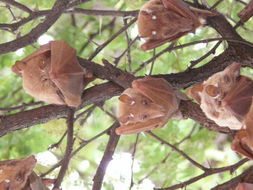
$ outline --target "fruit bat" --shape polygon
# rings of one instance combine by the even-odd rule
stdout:
[[[252,160],[253,160],[253,102],[252,94],[251,95],[251,101],[249,104],[250,107],[243,121],[244,129],[243,129],[238,132],[237,133],[233,140],[232,145],[233,146],[231,146],[233,150],[247,157]]]
[[[150,0],[141,8],[139,13],[137,22],[139,34],[140,37],[146,39],[146,43],[144,43],[141,47],[142,50],[147,50],[155,48],[167,42],[171,41],[175,41],[182,36],[190,32],[194,32],[196,28],[204,24],[204,19],[213,16],[217,16],[217,14],[206,10],[202,10],[195,8],[189,6],[188,4],[181,0]]]
[[[253,188],[253,184],[247,183],[239,183],[235,189],[233,190],[252,190]]]
[[[250,19],[250,18],[253,14],[253,0],[251,0],[247,5],[238,15],[241,19],[242,22],[245,22]]]
[[[39,50],[20,61],[17,61],[12,68],[13,71],[23,77],[23,87],[26,92],[34,97],[38,99],[49,103],[60,104],[65,104],[69,106],[76,107],[80,105],[81,101],[81,94],[84,87],[84,79],[86,72],[79,64],[76,55],[76,50],[70,47],[65,41],[62,40],[58,41],[53,41],[45,45],[41,46]]]
[[[23,190],[23,189],[26,184],[27,180],[36,164],[36,160],[34,156],[30,156],[28,157],[14,160],[0,161],[0,190]]]
[[[222,127],[228,127],[231,129],[241,129],[243,125],[242,123],[242,119],[235,114],[236,111],[231,111],[235,107],[233,103],[228,103],[235,101],[235,99],[227,98],[225,97],[232,96],[230,95],[236,92],[232,90],[239,87],[238,80],[241,78],[240,73],[240,63],[234,63],[229,66],[223,71],[217,73],[208,78],[207,80],[202,83],[195,86],[189,90],[189,94],[197,101],[199,102],[202,110],[208,118],[212,120],[218,125]],[[239,113],[240,112],[240,108],[238,108]]]
[[[138,79],[132,82],[132,88],[129,88],[124,91],[119,98],[120,102],[118,108],[118,119],[120,123],[120,127],[116,129],[116,134],[129,134],[141,132],[154,129],[159,128],[166,124],[169,119],[173,117],[180,117],[179,107],[180,99],[186,99],[186,97],[178,91],[173,90],[172,86],[165,80],[161,78],[144,77],[143,79]]]

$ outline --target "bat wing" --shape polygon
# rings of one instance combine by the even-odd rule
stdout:
[[[170,112],[174,113],[178,108],[179,101],[176,96],[171,85],[164,79],[160,78],[156,78],[146,77],[143,79],[136,80],[132,83],[132,87],[142,94],[149,98],[150,99],[156,104],[164,106],[166,110],[170,110]]]
[[[146,42],[145,43],[141,45],[141,49],[145,51],[152,49],[153,49],[166,43],[167,42],[176,42],[179,38],[188,33],[188,31],[186,32],[180,32],[175,35],[168,38],[162,39],[151,39]]]
[[[190,88],[187,92],[187,94],[188,94],[195,100],[199,103],[201,102],[201,98],[199,94],[199,93],[203,91],[203,84],[201,83],[199,84],[197,84]]]
[[[235,88],[234,88],[230,91],[228,93],[222,101],[222,105],[224,106],[234,114],[238,119],[242,120],[244,117],[248,112],[249,111],[252,100],[253,92],[253,81],[247,77],[241,76]]]
[[[51,47],[51,67],[49,73],[51,79],[54,83],[60,90],[62,94],[67,105],[76,107],[77,106],[81,103],[81,94],[83,87],[83,81],[85,72],[79,64],[76,55],[76,50],[71,47],[64,41],[54,41],[50,43]]]
[[[251,148],[249,146],[247,140],[247,131],[243,129],[243,130],[238,131],[236,135],[233,140],[231,148],[235,151],[243,155],[252,160],[253,160],[253,152]]]
[[[189,18],[188,17],[196,18],[196,17],[192,12],[187,4],[181,0],[162,0],[164,7],[168,9],[172,9],[173,11],[177,13],[183,17]]]
[[[155,129],[160,128],[168,121],[168,118],[164,117],[158,117],[160,118],[151,119],[147,121],[143,122],[139,122],[132,124],[126,125],[122,125],[118,128],[116,129],[116,133],[119,135],[133,134],[136,133],[147,131]]]
[[[47,52],[50,52],[50,44],[44,44],[46,45],[42,45],[37,51],[23,59],[24,60],[20,60],[23,62],[27,62],[31,59],[37,56]]]

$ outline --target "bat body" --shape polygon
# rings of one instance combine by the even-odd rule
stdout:
[[[144,77],[146,78],[136,80],[132,82],[132,87],[125,90],[119,98],[120,101],[118,109],[118,118],[121,125],[116,131],[117,134],[131,134],[154,129],[159,128],[166,124],[169,119],[179,114],[180,115],[179,109],[180,98],[183,99],[183,96],[179,97],[179,93],[174,91],[172,87],[166,80],[160,78]]]
[[[138,18],[138,26],[139,36],[147,40],[141,47],[143,50],[147,50],[155,48],[169,41],[175,41],[182,36],[190,32],[194,32],[196,28],[204,24],[200,21],[209,16],[216,16],[217,14],[209,11],[192,8],[187,4],[181,0],[149,0],[141,9]]]
[[[23,87],[26,92],[31,95],[41,100],[49,103],[60,104],[65,104],[69,106],[77,107],[81,102],[81,96],[82,90],[84,86],[84,77],[86,72],[78,63],[76,55],[76,51],[71,47],[64,41],[53,41],[48,44],[42,46],[38,51],[34,53],[22,60],[17,62],[12,68],[13,71],[22,76],[23,80]]]
[[[0,190],[23,190],[28,178],[36,164],[36,160],[33,155],[25,158],[21,159],[14,160],[0,161]]]
[[[236,63],[233,63],[224,70],[213,75],[201,84],[196,85],[189,91],[192,97],[196,99],[200,103],[200,107],[208,118],[214,121],[218,125],[222,127],[228,127],[232,129],[241,129],[243,125],[241,119],[236,116],[228,107],[224,105],[223,101],[229,93],[230,95],[232,90],[239,86],[237,84],[240,77],[240,64]],[[232,106],[232,104],[229,105]]]

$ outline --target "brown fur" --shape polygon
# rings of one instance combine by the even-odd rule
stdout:
[[[170,84],[165,80],[160,78],[144,77],[146,78],[136,80],[132,82],[132,87],[125,90],[119,98],[120,102],[119,104],[118,115],[121,126],[116,130],[116,134],[129,134],[136,133],[153,129],[162,127],[169,119],[179,112],[178,109],[181,97],[176,95],[180,93],[175,93]]]
[[[140,37],[144,38],[148,38],[148,41],[141,46],[142,50],[147,50],[152,49],[165,43],[169,41],[175,41],[182,36],[189,32],[194,32],[196,28],[202,25],[199,18],[205,18],[209,16],[216,16],[217,14],[209,11],[196,9],[191,9],[188,4],[187,4],[181,0],[149,0],[141,9],[138,18],[138,29]]]
[[[12,68],[13,71],[23,77],[23,86],[25,91],[31,95],[41,100],[49,103],[60,104],[66,104],[69,106],[77,107],[81,102],[81,95],[84,84],[83,82],[85,71],[78,63],[76,55],[76,51],[71,47],[64,41],[53,41],[41,47],[38,51],[34,53],[22,60],[17,62]]]
[[[30,174],[32,173],[33,167],[34,169],[36,162],[36,160],[33,155],[25,158],[21,159],[14,160],[0,161],[0,190],[23,190],[22,188],[24,187]]]

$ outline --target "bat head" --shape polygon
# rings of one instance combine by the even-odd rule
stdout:
[[[25,158],[14,160],[1,161],[0,164],[0,183],[3,186],[7,187],[8,190],[21,190],[25,185],[29,175],[33,172],[32,171],[36,164],[36,160],[34,156],[30,156]]]
[[[166,115],[166,112],[162,106],[156,104],[151,100],[147,97],[141,94],[134,89],[132,88],[127,88],[119,98],[120,102],[119,107],[119,119],[120,123],[125,125],[140,122],[145,122],[151,119],[157,118],[158,117],[162,117]]]
[[[147,50],[155,48],[167,42],[171,41],[175,41],[179,38],[185,34],[190,30],[192,30],[192,26],[186,26],[189,24],[179,26],[178,23],[182,22],[182,16],[172,11],[165,8],[161,0],[151,0],[145,5],[141,8],[139,15],[137,23],[138,27],[139,36],[146,41],[141,47],[142,50]]]
[[[201,84],[199,84],[190,89],[189,92],[193,98],[200,103],[200,106],[206,116],[220,126],[224,127],[228,127],[232,129],[241,129],[242,125],[243,125],[241,121],[235,114],[225,107],[224,107],[222,102],[224,99],[237,84],[237,81],[239,77],[240,71],[240,64],[236,63],[233,63],[224,70],[213,75]]]
[[[167,42],[171,41],[175,42],[179,38],[184,35],[190,32],[194,32],[196,28],[202,25],[200,21],[208,17],[218,15],[211,12],[197,9],[191,9],[186,3],[181,0],[150,0],[141,8],[139,14],[137,24],[140,37],[145,39],[146,41],[141,47],[142,50],[147,50],[155,48]]]
[[[21,61],[17,61],[13,67],[12,68],[13,71],[18,74],[22,76],[23,80],[23,87],[26,92],[31,95],[41,100],[51,103],[61,104],[65,104],[64,100],[60,95],[59,97],[60,92],[56,86],[52,81],[50,78],[49,73],[51,61],[51,55],[49,49],[48,51],[44,51],[39,54],[36,54],[33,56],[28,57]]]
[[[208,78],[208,80],[204,82],[204,90],[209,96],[221,99],[235,86],[240,75],[240,64],[238,63],[233,63],[227,67],[222,71],[215,74]]]
[[[160,78],[145,77],[142,79],[138,79],[132,82],[132,88],[127,88],[122,94],[119,99],[120,101],[118,109],[118,115],[119,121],[121,125],[116,131],[117,134],[129,134],[136,133],[153,129],[161,127],[166,124],[166,123],[174,114],[179,113],[178,109],[180,100],[176,95],[169,83],[165,80]]]

